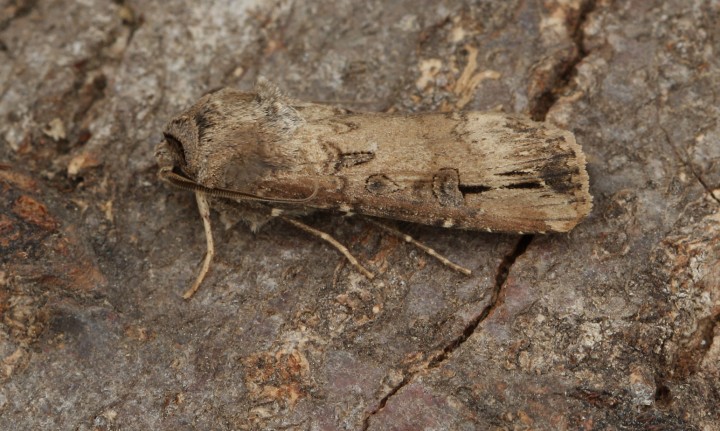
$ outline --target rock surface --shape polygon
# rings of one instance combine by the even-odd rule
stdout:
[[[3,0],[0,7],[0,429],[457,429],[720,429],[720,111],[719,2],[702,0],[394,1],[99,1]],[[568,235],[520,237],[401,225],[405,231],[476,272],[471,278],[457,274],[366,222],[322,214],[304,221],[331,233],[380,276],[373,283],[356,273],[333,248],[288,225],[273,223],[255,235],[240,226],[224,232],[216,216],[217,255],[208,279],[192,301],[179,298],[196,273],[206,245],[193,196],[158,182],[153,152],[164,124],[202,94],[221,85],[249,89],[262,74],[299,99],[337,103],[372,111],[500,110],[523,113],[572,129],[587,154],[594,208],[589,218]]]

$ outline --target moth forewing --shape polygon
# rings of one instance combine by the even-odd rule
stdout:
[[[349,208],[357,213],[412,222],[465,229],[531,233],[568,231],[587,215],[591,206],[584,155],[570,132],[521,117],[497,113],[467,113],[394,115],[372,114],[347,114],[307,121],[292,137],[302,149],[299,163],[306,168],[292,172],[280,172],[259,180],[256,186],[277,192],[303,186],[311,177],[326,185],[308,205],[318,208],[333,209]]]
[[[291,223],[335,245],[361,272],[368,273],[350,254],[348,250],[326,234],[288,218],[290,213],[308,213],[315,209],[327,209],[452,228],[523,233],[567,232],[588,214],[592,206],[584,155],[571,132],[515,115],[490,112],[471,112],[408,114],[354,113],[329,105],[297,102],[288,99],[266,81],[260,80],[251,94],[225,88],[203,96],[193,107],[172,120],[164,130],[164,139],[156,151],[161,177],[175,185],[205,195],[235,202],[231,210],[255,230],[273,217],[280,215]],[[458,266],[429,249],[430,253],[448,266]],[[199,286],[209,263],[208,257],[194,286]],[[208,235],[209,222],[198,199]],[[394,231],[412,243],[412,238]],[[213,242],[208,238],[209,256]]]

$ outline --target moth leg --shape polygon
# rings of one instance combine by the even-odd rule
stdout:
[[[306,232],[314,235],[324,240],[332,245],[347,258],[348,261],[360,272],[366,276],[370,280],[374,279],[374,274],[363,267],[358,261],[350,252],[348,249],[328,234],[319,230],[313,228],[297,220],[283,216],[278,216],[283,220]]]
[[[188,290],[183,293],[182,297],[185,299],[189,299],[197,292],[208,271],[215,252],[210,220],[210,208],[205,194],[201,192],[195,192],[199,212],[203,222],[207,245],[207,249],[203,263],[199,273],[194,283]]]
[[[398,230],[370,218],[367,218],[371,223],[385,231],[404,240],[405,242],[410,243],[421,249],[431,256],[437,259],[445,265],[453,269],[466,275],[471,275],[472,271],[471,270],[454,263],[431,248],[417,241],[409,235],[405,234]]]

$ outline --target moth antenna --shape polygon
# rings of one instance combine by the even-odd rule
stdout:
[[[304,203],[314,199],[318,192],[318,184],[315,183],[313,191],[308,197],[296,199],[290,198],[280,198],[266,197],[240,191],[222,188],[210,188],[197,183],[190,179],[172,172],[169,167],[160,170],[159,175],[162,179],[175,186],[182,189],[198,193],[202,193],[208,196],[230,199],[234,199],[272,203]]]
[[[323,232],[294,219],[283,216],[277,216],[281,219],[304,231],[320,238],[334,246],[339,252],[343,254],[350,263],[360,272],[370,280],[374,279],[374,274],[362,266],[359,262],[350,252],[347,248],[327,233]]]
[[[200,271],[193,285],[182,295],[183,299],[190,299],[198,290],[209,270],[210,264],[215,253],[210,218],[210,208],[206,196],[201,192],[197,191],[195,192],[198,209],[202,219],[206,238],[207,248],[203,263]]]
[[[407,242],[412,244],[419,248],[429,255],[435,258],[445,265],[457,271],[466,275],[472,275],[472,271],[451,261],[434,250],[411,237],[411,236],[389,226],[368,217],[367,220],[372,224],[391,234],[400,238]]]

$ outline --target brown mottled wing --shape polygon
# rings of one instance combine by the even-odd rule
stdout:
[[[297,132],[293,140],[302,143],[307,167],[304,171],[284,174],[285,179],[273,179],[291,188],[295,184],[308,184],[313,175],[320,188],[316,197],[306,205],[322,208],[335,209],[426,224],[477,230],[516,232],[566,232],[573,228],[592,209],[584,155],[571,132],[521,117],[497,113],[469,112],[465,113],[400,115],[376,114],[350,114],[315,118]]]

